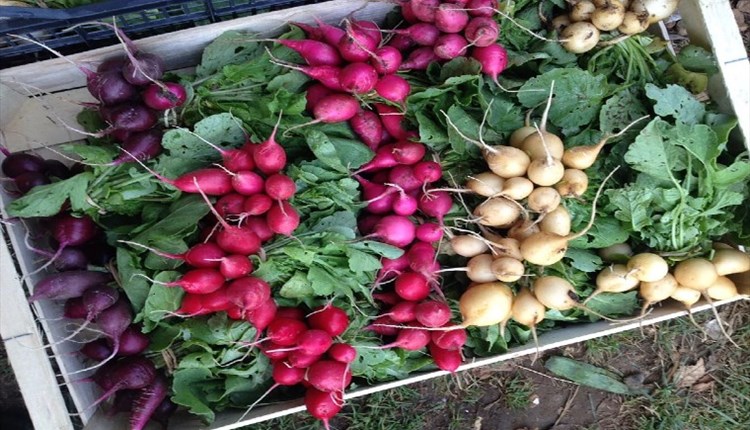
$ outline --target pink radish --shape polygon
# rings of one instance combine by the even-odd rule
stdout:
[[[286,166],[287,157],[284,148],[276,142],[275,138],[281,118],[281,115],[274,127],[272,132],[268,139],[255,147],[253,154],[253,158],[258,170],[267,175],[278,172]]]
[[[387,314],[394,322],[399,323],[405,323],[413,321],[416,319],[416,314],[417,302],[411,301],[401,301],[390,308]]]
[[[435,12],[435,26],[441,31],[445,33],[457,33],[463,30],[469,21],[469,16],[462,6],[450,3],[444,3],[439,5],[439,6]]]
[[[328,357],[335,361],[343,363],[350,363],[356,360],[358,354],[356,349],[352,346],[348,344],[342,343],[335,343],[328,349],[327,353]]]
[[[417,321],[424,326],[433,328],[443,326],[449,322],[451,317],[451,309],[446,304],[432,300],[425,300],[417,305],[415,311],[415,316]]]
[[[270,210],[274,203],[273,199],[265,194],[256,194],[247,197],[243,203],[242,216],[244,217],[262,215]],[[258,235],[262,242],[273,236],[274,232],[269,230],[271,236],[266,239]],[[257,235],[258,231],[253,230]]]
[[[431,243],[435,243],[440,241],[443,237],[443,228],[439,225],[431,222],[427,222],[420,225],[416,228],[416,236],[417,240],[424,242]]]
[[[404,104],[411,91],[410,85],[406,79],[394,74],[392,74],[383,76],[380,80],[378,80],[374,88],[378,95],[387,100],[400,104]]]
[[[479,62],[482,69],[482,73],[488,76],[497,84],[497,78],[507,66],[507,52],[504,47],[498,44],[492,44],[485,47],[477,47],[473,48],[471,56]]]
[[[262,177],[253,171],[240,171],[233,174],[231,180],[234,191],[245,196],[251,196],[264,190],[264,181]]]
[[[397,34],[391,38],[387,46],[394,48],[401,52],[406,52],[411,50],[416,44],[412,39],[403,35]],[[401,69],[401,67],[398,68]]]
[[[243,208],[246,197],[238,193],[231,193],[220,197],[214,205],[214,207],[219,215],[223,218],[243,213]]]
[[[248,276],[232,281],[227,287],[226,294],[228,301],[241,309],[245,311],[253,311],[259,308],[271,298],[271,292],[270,287],[266,282],[259,278]]]
[[[377,349],[384,349],[396,347],[409,351],[417,351],[425,347],[429,344],[431,339],[429,331],[417,328],[403,328],[398,333],[395,340],[392,342],[381,346]]]
[[[390,171],[388,177],[389,182],[399,187],[406,192],[410,193],[419,189],[423,186],[423,183],[414,176],[412,166],[404,165],[399,165],[393,167]]]
[[[424,183],[431,183],[439,181],[442,177],[442,169],[440,164],[436,162],[432,161],[421,161],[414,165],[413,170],[414,176],[420,181]]]
[[[169,282],[162,282],[147,278],[150,282],[169,287],[180,287],[187,292],[193,294],[208,294],[217,290],[223,286],[225,280],[223,275],[217,270],[200,268],[191,270],[185,273],[180,279]]]
[[[385,243],[398,247],[405,247],[414,240],[416,228],[410,219],[405,217],[396,215],[390,215],[382,218],[375,228],[375,232],[370,235],[381,239]]]
[[[383,46],[374,51],[374,56],[369,60],[379,75],[383,75],[392,74],[398,71],[403,60],[403,58],[400,50],[392,46]]]
[[[499,28],[497,23],[492,17],[475,17],[467,24],[464,34],[471,45],[479,47],[486,47],[494,44],[499,36]]]
[[[290,24],[298,27],[303,30],[308,38],[314,40],[324,40],[322,28],[318,27],[306,23],[298,22],[290,22]]]
[[[409,23],[417,23],[421,21],[417,18],[414,14],[411,1],[402,1],[398,3],[400,3],[401,9],[401,14],[405,21]]]
[[[184,87],[178,83],[169,82],[158,84],[150,84],[142,94],[143,102],[149,107],[158,111],[164,111],[181,106],[187,100],[187,93]]]
[[[244,219],[243,223],[245,228],[255,233],[258,238],[263,242],[270,240],[275,234],[269,227],[264,217],[255,216],[251,216]]]
[[[320,360],[310,366],[306,374],[306,378],[314,388],[321,391],[330,392],[342,391],[351,383],[352,375],[348,365],[337,361],[327,360]]]
[[[441,32],[435,25],[423,22],[414,24],[404,29],[391,30],[394,34],[405,36],[411,39],[415,43],[420,46],[426,46],[428,47],[433,46],[439,37]]]
[[[307,322],[311,328],[323,330],[327,332],[330,336],[335,337],[344,333],[347,329],[349,325],[349,318],[346,312],[340,308],[329,304],[324,306],[315,308],[312,313],[307,316]]]
[[[429,191],[422,194],[419,199],[419,208],[424,214],[437,219],[442,226],[445,215],[449,213],[453,205],[453,201],[449,193],[442,191]]]
[[[338,27],[330,25],[316,18],[316,21],[321,31],[323,38],[327,43],[331,45],[336,46],[341,39],[346,33],[344,30]]]
[[[436,12],[440,4],[440,0],[411,0],[411,8],[413,13],[416,18],[423,22],[431,23],[435,21]]]
[[[426,46],[424,47],[420,47],[412,51],[401,65],[400,70],[404,71],[413,70],[426,70],[430,63],[440,60],[440,58],[436,55],[432,46]]]
[[[285,349],[288,351],[300,351],[308,355],[315,356],[321,356],[328,350],[333,343],[333,339],[326,331],[315,329],[311,329],[302,333],[297,339],[296,346]]]
[[[275,200],[287,200],[291,198],[296,191],[296,186],[293,180],[287,176],[279,173],[270,175],[266,180],[265,185],[265,193],[271,198]]]
[[[310,66],[320,66],[324,65],[333,66],[337,66],[341,64],[342,60],[337,49],[325,42],[313,40],[275,39],[271,40],[293,50],[299,54]]]
[[[498,4],[497,0],[470,0],[466,6],[470,15],[475,17],[477,16],[492,17],[495,13],[496,9],[498,8]]]
[[[462,35],[454,33],[444,34],[438,39],[433,48],[435,56],[441,59],[448,60],[461,56],[465,56],[467,52],[466,51],[468,45],[466,40]]]
[[[395,159],[392,152],[393,148],[393,145],[382,145],[377,150],[375,156],[372,160],[361,167],[355,174],[372,170],[378,170],[387,169],[397,165],[398,163]],[[383,115],[379,118],[383,119]]]
[[[392,208],[393,212],[397,215],[406,216],[410,216],[417,212],[418,206],[417,199],[411,195],[401,190],[398,195],[394,198]]]
[[[251,274],[254,268],[251,260],[244,255],[236,254],[227,256],[221,259],[219,270],[222,275],[228,280],[236,279]]]
[[[401,141],[394,144],[392,152],[395,160],[400,164],[411,165],[418,163],[422,160],[426,153],[426,148],[421,142]]]
[[[195,245],[183,254],[176,254],[168,253],[154,249],[138,243],[129,241],[119,241],[122,243],[143,248],[148,250],[159,256],[171,259],[181,260],[185,261],[188,265],[198,268],[214,268],[219,267],[221,260],[226,254],[219,246],[212,242],[200,243]]]
[[[373,90],[378,82],[378,74],[375,68],[367,63],[361,62],[354,62],[342,68],[339,74],[339,81],[342,88],[346,91],[355,94],[365,94]]]
[[[392,137],[398,140],[408,140],[416,135],[416,133],[408,131],[405,129],[402,123],[404,119],[404,113],[400,111],[396,108],[382,103],[376,103],[375,108],[379,115],[385,129]]]
[[[382,36],[381,31],[377,23],[372,21],[362,20],[355,20],[351,22],[352,27],[360,31],[374,41],[375,46],[379,46],[382,41]]]
[[[322,421],[325,429],[330,430],[329,421],[332,418],[342,409],[344,403],[341,392],[325,392],[312,388],[308,388],[305,394],[304,403],[309,414],[315,418]]]
[[[363,62],[368,60],[372,52],[376,49],[378,44],[377,40],[370,37],[370,30],[363,28],[355,28],[348,20],[345,24],[346,33],[338,42],[337,47],[343,59],[349,62]]]
[[[316,82],[307,88],[306,95],[306,111],[312,111],[314,107],[320,100],[329,95],[334,91],[320,83]]]
[[[285,201],[281,201],[279,204],[273,205],[266,214],[266,221],[269,229],[275,233],[290,237],[294,231],[300,224],[300,217],[296,210],[292,205]]]
[[[343,91],[339,80],[340,68],[336,66],[328,66],[324,65],[320,66],[303,66],[279,63],[280,62],[274,62],[276,64],[299,71],[304,74],[320,83],[326,87],[334,91]]]
[[[308,330],[304,322],[298,320],[286,318],[275,318],[269,325],[267,328],[267,337],[273,342],[283,347],[296,344],[301,335]]]
[[[349,124],[360,139],[364,143],[372,150],[376,150],[380,144],[383,127],[378,115],[370,110],[361,109],[349,120]]]

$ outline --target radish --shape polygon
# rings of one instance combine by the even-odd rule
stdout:
[[[141,161],[149,160],[156,157],[162,152],[163,148],[161,144],[163,135],[163,131],[156,129],[153,129],[144,131],[131,133],[123,141],[122,148],[125,153],[112,161],[109,165],[116,166],[137,159]]]
[[[212,242],[200,243],[195,245],[183,254],[175,254],[163,252],[132,241],[126,241],[120,240],[118,242],[146,249],[161,257],[178,260],[183,260],[189,265],[198,268],[214,268],[220,266],[221,261],[226,255],[219,246]]]
[[[141,354],[148,346],[150,342],[149,337],[142,333],[139,327],[131,324],[121,335],[119,339],[119,348],[117,354],[119,356],[133,356]],[[114,343],[110,338],[109,343],[111,347],[114,347]]]
[[[449,306],[443,303],[432,300],[425,300],[417,305],[415,311],[416,320],[425,327],[442,327],[450,321],[451,315],[451,310]]]
[[[297,190],[293,180],[287,176],[279,173],[271,175],[266,179],[265,186],[265,193],[271,198],[275,200],[287,200],[291,198]]]
[[[301,22],[290,22],[290,24],[298,27],[303,30],[308,38],[314,40],[324,40],[323,32],[321,28],[316,26]]]
[[[423,300],[427,298],[430,292],[430,287],[427,279],[424,275],[414,272],[406,272],[397,276],[395,282],[395,291],[403,300],[418,301]]]
[[[399,69],[403,59],[402,55],[400,50],[392,46],[383,46],[374,51],[374,56],[370,58],[370,62],[379,75],[386,75],[396,73]]]
[[[472,49],[471,56],[480,63],[482,72],[487,75],[498,85],[499,85],[497,78],[507,66],[508,61],[507,52],[504,47],[499,44],[493,44],[483,47],[477,46]]]
[[[486,47],[494,44],[499,36],[499,28],[497,23],[492,17],[476,17],[471,19],[465,29],[464,34],[471,45],[479,47]],[[514,141],[511,137],[510,142]]]
[[[322,421],[326,430],[330,430],[329,420],[337,414],[342,408],[344,403],[342,394],[339,392],[325,392],[312,388],[308,388],[306,392],[304,401],[308,413],[315,418]]]
[[[278,172],[285,167],[287,159],[285,150],[276,142],[275,138],[281,118],[280,116],[271,134],[267,140],[259,144],[253,151],[253,159],[258,169],[266,175]]]
[[[328,349],[327,353],[328,357],[335,361],[343,363],[350,363],[356,360],[358,354],[356,349],[352,346],[344,343],[335,343]]]
[[[408,218],[396,215],[390,215],[382,218],[375,227],[375,231],[369,236],[378,238],[388,244],[398,247],[404,247],[414,241],[416,233],[416,227]]]
[[[353,62],[342,68],[339,74],[339,81],[342,88],[346,91],[355,94],[365,94],[376,88],[376,84],[378,84],[378,73],[374,67],[364,62]]]
[[[513,297],[512,292],[508,286],[500,282],[491,282],[489,283],[481,283],[470,288],[463,293],[459,301],[459,307],[463,320],[460,327],[477,326],[491,326],[499,324],[504,325],[510,317]]]
[[[391,30],[390,32],[407,37],[420,46],[424,46],[429,47],[433,46],[440,36],[441,32],[434,24],[422,22],[420,23],[416,23],[404,29]]]
[[[274,320],[277,308],[276,304],[273,298],[271,296],[267,301],[257,308],[250,312],[245,314],[245,319],[257,329],[256,340],[260,338],[260,333],[270,325]]]
[[[431,342],[428,346],[429,353],[438,368],[452,373],[456,371],[463,361],[463,357],[459,349],[451,350],[443,349],[432,343]]]
[[[444,350],[458,350],[465,344],[468,338],[468,334],[464,328],[455,328],[447,331],[433,331],[431,334],[431,340],[433,344]]]
[[[375,46],[379,46],[382,41],[382,37],[381,30],[378,25],[378,24],[373,21],[361,20],[352,20],[351,23],[352,27],[357,29],[367,35],[371,39],[375,42]]]
[[[167,398],[170,393],[169,383],[163,375],[159,373],[150,384],[141,390],[134,403],[132,412],[129,419],[131,430],[143,430],[158,408]]]
[[[274,383],[269,389],[247,408],[245,412],[237,421],[242,421],[247,414],[261,401],[269,394],[279,386],[293,386],[303,382],[305,375],[305,370],[301,368],[297,368],[283,361],[275,361],[272,366],[272,376]]]
[[[180,287],[188,293],[195,294],[208,294],[217,290],[223,286],[225,280],[223,275],[219,271],[212,269],[201,268],[188,271],[179,279],[171,282],[162,282],[151,279],[142,274],[141,276],[149,280],[150,282],[168,287]]]
[[[392,342],[379,347],[376,349],[384,349],[396,347],[409,351],[417,351],[427,346],[430,342],[431,336],[429,331],[422,329],[408,327],[410,328],[402,328],[398,333],[395,340]]]
[[[443,237],[443,230],[441,226],[434,223],[428,222],[422,224],[417,227],[415,233],[416,239],[423,242],[434,243],[441,241]]]
[[[254,170],[256,166],[253,157],[253,153],[255,145],[249,144],[242,148],[238,149],[225,149],[218,146],[192,132],[187,131],[193,136],[215,149],[222,157],[223,168],[224,167],[231,172],[248,171]]]
[[[418,142],[405,141],[401,141],[394,144],[392,151],[394,158],[398,163],[408,165],[415,164],[422,160],[426,152],[426,149],[424,145]]]
[[[245,218],[243,222],[245,228],[255,233],[258,238],[263,242],[270,240],[275,234],[269,227],[264,217],[250,216]]]
[[[307,322],[311,328],[323,330],[327,332],[330,336],[335,337],[344,333],[347,329],[349,325],[349,318],[345,311],[338,307],[329,304],[324,306],[315,308],[312,313],[307,316]]]
[[[264,214],[270,210],[274,203],[274,201],[267,194],[258,194],[252,195],[245,198],[243,204],[241,214],[242,218]],[[272,230],[270,233],[272,238],[274,233]],[[265,241],[262,237],[260,241]]]
[[[99,328],[107,338],[111,339],[112,352],[109,357],[103,360],[96,366],[79,370],[73,373],[80,373],[98,367],[112,359],[119,351],[120,347],[120,339],[132,322],[133,315],[130,305],[125,298],[120,298],[115,304],[100,312],[95,321]]]
[[[421,182],[426,184],[435,182],[439,181],[442,177],[442,169],[439,163],[432,161],[420,161],[414,165],[413,170],[414,176]]]
[[[321,355],[311,355],[304,352],[300,350],[296,350],[289,353],[287,360],[291,366],[302,369],[306,369],[321,359]]]
[[[93,271],[69,271],[49,275],[37,283],[34,288],[33,293],[27,301],[32,302],[42,299],[63,300],[81,296],[88,288],[111,281],[110,273]]]
[[[377,114],[370,110],[364,109],[360,109],[349,121],[349,125],[362,142],[366,144],[371,150],[377,150],[381,140],[383,128],[382,124]]]
[[[291,346],[296,344],[301,335],[308,330],[304,322],[297,320],[286,318],[276,318],[267,326],[267,337],[273,342],[281,346]]]
[[[314,107],[320,100],[329,95],[334,91],[320,83],[316,82],[307,88],[306,93],[306,111],[312,111]]]
[[[412,51],[402,63],[399,69],[400,71],[419,70],[426,70],[431,63],[440,59],[435,53],[434,50],[431,46],[426,47],[420,47]]]
[[[440,0],[411,0],[411,9],[415,17],[421,21],[430,23],[434,22],[437,10],[440,4]]]
[[[382,302],[387,305],[395,305],[401,302],[403,300],[394,292],[388,292],[384,293],[373,293],[372,295],[374,299]]]
[[[323,65],[334,66],[338,66],[343,62],[339,54],[338,50],[329,44],[321,41],[301,39],[302,40],[286,39],[268,39],[265,41],[271,41],[282,45],[297,52],[305,62],[312,66],[319,66]]]
[[[411,1],[399,1],[401,15],[407,23],[418,23],[419,20],[414,14]]]
[[[338,44],[338,43],[345,34],[344,30],[340,28],[326,23],[315,17],[315,20],[321,30],[322,37],[327,43],[334,46]]]
[[[402,52],[406,52],[411,50],[416,44],[412,39],[406,36],[402,35],[396,34],[389,40],[387,46],[391,47]]]
[[[105,339],[100,338],[86,343],[85,342],[84,346],[78,351],[86,357],[93,360],[98,361],[104,360],[112,354],[113,349],[109,345]]]
[[[148,360],[139,356],[134,357],[128,357],[116,363],[110,368],[101,369],[98,373],[106,370],[106,373],[94,377],[105,391],[102,395],[91,404],[87,409],[94,407],[120,390],[127,389],[141,389],[146,387],[155,381],[156,375],[156,370],[153,364]]]
[[[471,0],[466,4],[469,14],[472,16],[477,16],[492,17],[499,6],[497,0]]]
[[[326,353],[333,343],[333,339],[326,331],[317,329],[309,329],[301,334],[297,340],[296,346],[286,349],[289,351],[294,351],[298,350],[309,355],[320,356]]]
[[[394,74],[384,75],[374,86],[375,91],[384,99],[400,104],[404,104],[411,91],[410,85],[406,79]]]
[[[334,91],[343,91],[339,80],[340,68],[335,66],[328,66],[324,65],[320,66],[302,66],[283,63],[276,60],[272,60],[272,63],[284,67],[290,68],[298,71],[317,81],[326,87]],[[368,58],[365,58],[360,61],[364,61]]]
[[[16,187],[21,194],[25,194],[33,188],[37,186],[49,184],[50,181],[45,174],[36,172],[27,172],[29,173],[24,173],[15,177],[13,181]]]
[[[357,171],[353,173],[355,177],[360,173],[372,170],[378,170],[387,169],[397,165],[398,163],[395,159],[392,152],[393,148],[393,145],[387,144],[388,145],[383,145],[378,148],[375,155],[372,160],[365,164]],[[384,119],[382,115],[380,119]],[[362,181],[358,179],[361,184]]]
[[[289,318],[298,320],[303,321],[305,318],[305,313],[301,308],[297,307],[279,307],[277,310],[276,316],[280,318]]]
[[[365,330],[371,331],[377,334],[385,336],[394,336],[398,334],[399,330],[398,326],[395,326],[396,322],[387,315],[381,315],[375,319],[371,325],[365,327]]]
[[[465,9],[462,6],[450,3],[444,3],[439,5],[435,13],[434,18],[435,25],[442,33],[457,33],[463,30],[469,21],[469,16]]]
[[[244,255],[238,254],[227,256],[221,259],[219,267],[220,273],[228,280],[236,279],[251,274],[254,268],[252,261]]]
[[[347,19],[345,23],[346,34],[338,41],[337,47],[343,59],[350,62],[363,62],[368,60],[372,53],[377,47],[379,42],[370,36],[372,29],[359,28],[355,28]]]
[[[33,154],[23,153],[14,153],[10,154],[6,154],[7,156],[2,162],[1,167],[2,173],[9,178],[14,178],[25,173],[32,173],[30,172],[42,173],[45,168],[44,164],[45,160],[38,156]]]
[[[82,319],[86,317],[87,313],[86,308],[83,303],[82,297],[74,297],[66,300],[64,305],[63,312],[63,317],[70,319]]]
[[[306,374],[306,379],[317,390],[328,392],[333,392],[342,391],[351,383],[352,375],[348,365],[337,361],[327,360],[320,360],[310,366]]]
[[[280,201],[279,204],[271,207],[266,214],[266,219],[269,229],[275,233],[287,236],[291,236],[294,231],[300,224],[300,216],[292,205],[285,201]]]
[[[233,281],[227,286],[226,295],[229,302],[239,307],[244,312],[253,311],[264,305],[271,297],[271,292],[270,287],[266,282],[259,278],[248,276]]]
[[[453,205],[453,200],[447,192],[443,191],[429,191],[420,194],[419,202],[419,209],[426,215],[437,219],[442,226],[444,218],[450,211]]]
[[[399,323],[405,323],[413,321],[416,319],[416,308],[418,303],[414,301],[402,301],[393,306],[389,309],[388,313],[384,314],[390,317],[394,322]]]
[[[423,185],[414,175],[411,166],[405,165],[399,165],[393,167],[388,173],[388,181],[393,187],[402,192],[411,193],[420,189]]]
[[[214,205],[214,207],[221,218],[225,218],[236,215],[239,215],[243,213],[243,207],[247,196],[237,193],[230,193],[219,198]]]
[[[149,85],[143,93],[142,97],[144,104],[153,109],[159,111],[164,111],[181,106],[187,100],[187,93],[184,87],[177,83],[168,82],[160,85],[154,84]]]

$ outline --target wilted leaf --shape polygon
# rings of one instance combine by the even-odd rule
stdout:
[[[675,373],[673,377],[673,381],[678,388],[688,388],[692,386],[706,374],[704,361],[701,357],[693,366],[680,366]]]

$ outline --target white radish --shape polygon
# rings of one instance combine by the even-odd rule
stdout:
[[[608,143],[610,139],[618,137],[624,133],[631,127],[642,120],[650,117],[646,115],[635,120],[626,126],[616,134],[607,134],[600,139],[598,143],[591,145],[582,145],[566,149],[561,158],[565,167],[583,170],[587,169],[593,165],[597,159],[602,148]]]
[[[539,354],[539,346],[536,328],[539,323],[544,320],[546,311],[545,306],[535,298],[528,288],[522,288],[514,298],[511,310],[511,317],[517,322],[528,327],[532,333],[536,348],[535,361]]]
[[[453,236],[450,240],[450,244],[454,252],[458,255],[470,258],[484,253],[489,251],[489,247],[486,241],[479,237],[468,234],[466,235],[459,235]]]
[[[527,207],[531,210],[540,213],[542,217],[559,207],[561,200],[560,193],[555,188],[547,187],[536,187],[527,198]]]
[[[572,169],[568,168],[564,170],[562,179],[557,183],[555,184],[555,188],[562,197],[581,197],[586,191],[589,184],[589,180],[587,175],[584,171],[577,169]]]
[[[512,146],[498,145],[491,147],[495,151],[484,151],[484,158],[487,163],[490,170],[497,175],[503,178],[519,177],[524,175],[531,161],[528,155],[523,151]]]
[[[640,281],[632,276],[626,266],[622,264],[614,264],[603,269],[597,274],[596,281],[596,289],[584,302],[584,304],[596,296],[604,292],[615,293],[620,293],[632,290],[638,287]]]
[[[627,266],[632,276],[642,282],[655,282],[665,277],[669,271],[668,263],[659,255],[651,253],[640,253],[630,258],[627,263]]]
[[[704,293],[713,300],[725,300],[736,297],[739,293],[735,284],[732,280],[725,276],[719,276],[716,280]]]
[[[546,214],[546,215],[539,223],[540,230],[549,233],[553,233],[562,236],[567,236],[571,230],[571,217],[569,212],[564,205],[559,205],[558,207]]]
[[[692,258],[682,261],[677,264],[674,269],[674,276],[678,283],[685,287],[694,289],[702,292],[709,288],[718,279],[718,274],[714,265],[709,260],[701,258]]]
[[[513,296],[511,289],[506,285],[500,282],[492,282],[488,283],[481,283],[470,288],[463,293],[459,300],[459,308],[463,321],[461,325],[465,327],[472,326],[490,326],[499,324],[503,324],[510,318]]]
[[[579,21],[581,22],[575,22],[562,30],[561,35],[563,41],[562,46],[568,51],[574,53],[584,53],[594,48],[599,41],[600,37],[600,32],[594,25],[588,22]]]
[[[506,180],[492,172],[483,172],[469,177],[466,183],[466,188],[479,195],[485,197],[492,197],[500,195],[503,193],[503,188]]]
[[[515,201],[502,197],[495,197],[484,201],[473,210],[473,215],[477,217],[478,221],[481,225],[497,227],[503,228],[512,225],[521,215],[521,211],[522,207]]]
[[[641,311],[641,315],[644,315],[646,311],[652,304],[660,302],[668,298],[674,294],[679,285],[673,275],[668,273],[664,276],[656,281],[641,281],[639,288],[639,293],[644,300],[643,306]]]
[[[597,7],[591,15],[591,23],[601,31],[610,31],[614,30],[622,24],[625,13],[625,8],[621,2],[617,0],[603,0],[597,3]]]
[[[750,271],[750,255],[735,249],[717,249],[714,253],[713,257],[711,261],[715,267],[717,275],[722,276]]]
[[[522,262],[516,259],[509,257],[500,257],[493,260],[491,264],[491,269],[497,280],[504,282],[515,282],[525,275],[525,268]]]
[[[513,200],[519,201],[529,196],[534,189],[534,184],[528,179],[524,177],[513,177],[505,180],[501,195]]]

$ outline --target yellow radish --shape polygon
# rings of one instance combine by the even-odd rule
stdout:
[[[527,198],[527,205],[528,209],[539,213],[543,216],[557,208],[561,202],[561,196],[555,188],[547,187],[536,187]]]
[[[480,254],[469,259],[466,269],[468,278],[475,282],[491,282],[496,280],[496,278],[491,267],[493,260],[492,256],[488,254]]]
[[[538,158],[531,161],[526,172],[528,179],[532,181],[535,184],[541,186],[552,186],[559,182],[564,176],[565,167],[560,160],[556,158],[549,157],[547,158]]]
[[[619,263],[627,263],[628,259],[633,256],[633,251],[629,244],[625,243],[618,243],[599,249],[598,253],[600,257],[604,260],[608,262]]]
[[[509,319],[512,305],[513,297],[511,289],[506,285],[500,282],[492,282],[488,283],[482,283],[474,286],[465,291],[461,296],[459,300],[459,308],[463,321],[461,326],[465,327],[472,326],[490,326],[498,324],[502,324]]]
[[[534,184],[528,179],[524,177],[513,177],[505,180],[502,190],[501,195],[510,199],[518,201],[523,199],[530,195],[534,188]]]
[[[491,197],[501,195],[505,181],[503,178],[492,172],[483,172],[469,177],[466,183],[466,188],[479,195],[485,197]]]
[[[624,265],[620,264],[615,264],[601,270],[596,277],[596,289],[584,302],[584,304],[594,297],[604,292],[615,293],[622,293],[637,288],[640,281],[630,275],[628,268]]]
[[[547,308],[562,311],[569,310],[575,308],[583,310],[583,311],[609,321],[616,321],[601,314],[579,303],[577,294],[571,283],[562,278],[555,276],[543,276],[536,279],[533,283],[533,293],[536,299]]]
[[[652,304],[657,303],[666,299],[673,295],[678,287],[678,283],[671,274],[667,273],[665,276],[658,280],[650,282],[641,282],[639,288],[639,293],[644,300],[644,303],[641,311],[641,315],[645,314],[645,312]]]
[[[715,267],[718,276],[722,276],[750,271],[750,255],[735,249],[725,249],[716,249],[711,261]]]
[[[486,241],[479,237],[468,234],[466,235],[455,235],[450,240],[450,244],[454,252],[458,255],[465,257],[473,257],[489,251],[489,247]]]
[[[554,80],[550,85],[550,90],[544,111],[541,120],[541,125],[538,129],[536,123],[534,126],[536,132],[529,135],[521,142],[521,149],[527,153],[532,160],[546,158],[561,158],[564,151],[563,141],[557,136],[546,131],[546,125],[554,91]]]
[[[519,177],[524,175],[531,161],[528,155],[523,151],[511,146],[500,145],[492,147],[495,151],[484,151],[484,158],[487,163],[490,170],[497,175],[503,178]]]
[[[565,167],[583,170],[587,169],[594,164],[601,150],[610,139],[618,137],[624,133],[631,127],[642,120],[648,118],[648,114],[633,121],[616,134],[605,134],[596,145],[582,145],[566,149],[562,156],[562,161]]]
[[[506,233],[508,237],[516,239],[519,241],[522,241],[528,237],[540,231],[540,229],[536,222],[532,221],[528,219],[519,219],[514,223]]]
[[[520,216],[522,207],[515,201],[502,197],[495,197],[484,201],[474,209],[473,214],[478,218],[478,222],[482,225],[496,227],[508,227],[514,223]]]
[[[511,317],[517,322],[528,327],[531,331],[537,350],[535,358],[538,357],[539,347],[536,327],[540,322],[544,320],[546,309],[544,305],[535,298],[528,288],[521,288],[518,293],[514,298],[511,310]]]
[[[572,24],[563,29],[560,35],[563,41],[562,44],[567,51],[574,53],[584,53],[594,48],[600,39],[600,32],[594,25],[588,22],[580,21]]]
[[[596,9],[596,7],[592,1],[588,0],[582,0],[575,3],[572,7],[569,16],[572,22],[589,21],[591,18],[591,16]]]
[[[718,274],[714,265],[709,260],[702,258],[691,258],[682,261],[677,264],[674,269],[674,277],[680,285],[700,291],[704,291],[712,285],[716,281]]]
[[[559,32],[569,25],[573,22],[569,15],[558,15],[552,19],[551,24],[553,30]]]
[[[562,236],[570,235],[571,227],[571,217],[569,212],[564,205],[559,205],[557,208],[547,214],[539,223],[540,230],[549,233],[553,233]]]
[[[659,255],[652,253],[640,253],[630,258],[627,263],[627,266],[632,276],[642,282],[655,282],[665,277],[669,271],[668,263]]]
[[[619,27],[623,21],[625,13],[625,8],[621,2],[617,0],[603,0],[596,2],[596,8],[591,15],[591,23],[601,31],[612,31]]]
[[[623,23],[618,27],[618,31],[624,34],[631,35],[640,33],[644,31],[648,28],[648,13],[639,13],[631,11],[626,11],[623,18]]]
[[[705,290],[705,294],[713,300],[726,300],[737,296],[739,293],[735,284],[732,280],[725,276],[719,276],[713,284]]]
[[[520,261],[510,257],[500,257],[493,260],[491,265],[491,269],[497,280],[504,282],[514,282],[520,279],[525,273],[525,269],[523,263]]]
[[[585,193],[588,187],[589,181],[587,174],[583,171],[578,169],[571,169],[569,168],[564,170],[563,176],[559,183],[555,183],[555,188],[562,197],[580,197]]]
[[[669,297],[681,303],[689,310],[693,305],[699,301],[701,297],[701,293],[699,291],[689,288],[678,285],[674,290]]]
[[[491,247],[491,251],[493,258],[508,257],[514,258],[523,262],[523,258],[520,252],[520,242],[517,240],[512,238],[499,236],[488,232],[484,232],[483,236],[490,241]]]

